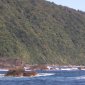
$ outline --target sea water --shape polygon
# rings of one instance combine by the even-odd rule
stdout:
[[[39,74],[37,76],[33,77],[4,77],[2,74],[5,72],[1,72],[0,79],[0,85],[85,85],[85,71],[78,70],[72,71],[64,71],[66,70],[62,71],[61,70],[59,71],[38,71]]]

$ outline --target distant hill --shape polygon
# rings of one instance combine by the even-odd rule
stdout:
[[[30,64],[54,64],[61,64],[59,65],[66,64],[72,64],[81,65],[79,64],[85,65],[85,13],[80,11],[77,11],[73,9],[55,4],[44,0],[0,0],[0,57],[3,58],[11,58],[13,59],[18,58],[22,59],[26,62]]]

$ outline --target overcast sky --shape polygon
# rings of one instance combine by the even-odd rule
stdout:
[[[59,5],[67,6],[71,8],[77,9],[78,11],[78,9],[84,11],[85,13],[85,0],[46,0],[49,1],[54,2]]]

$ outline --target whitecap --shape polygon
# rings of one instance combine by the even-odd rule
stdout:
[[[37,77],[42,76],[48,76],[55,75],[55,73],[39,73],[35,76]]]
[[[76,77],[77,80],[85,79],[85,75],[81,76]]]

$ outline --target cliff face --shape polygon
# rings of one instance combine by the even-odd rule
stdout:
[[[7,58],[11,58],[15,59],[16,58],[20,58],[27,62],[31,64],[36,64],[36,63],[40,64],[44,63],[48,63],[53,64],[51,63],[58,64],[85,64],[85,14],[84,12],[76,11],[76,10],[61,6],[56,5],[53,3],[48,2],[43,0],[0,0],[0,57]]]

